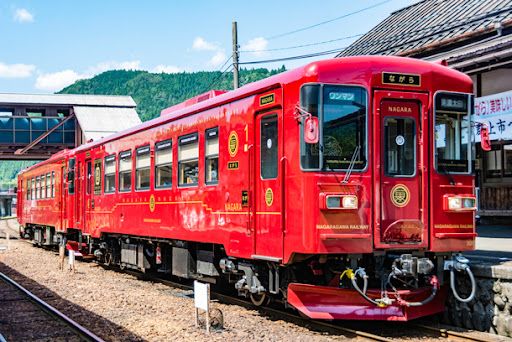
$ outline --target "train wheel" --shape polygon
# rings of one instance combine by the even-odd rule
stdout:
[[[256,294],[251,293],[250,296],[251,301],[255,306],[259,306],[266,305],[270,302],[270,298],[266,293]]]

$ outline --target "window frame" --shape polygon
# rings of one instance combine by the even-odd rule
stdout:
[[[116,158],[116,154],[112,154],[104,157],[104,162],[103,189],[103,193],[106,194],[112,194],[116,193],[117,187],[116,181],[117,167]],[[113,181],[114,186],[113,190],[109,190],[106,188],[107,182],[107,176],[112,176],[112,174],[114,178]],[[112,173],[108,173],[107,175],[107,162],[113,162],[114,166],[114,172]]]
[[[210,186],[216,186],[219,182],[219,172],[220,146],[219,127],[217,126],[205,130],[204,155],[204,179],[205,185]],[[208,160],[217,158],[217,176],[215,181],[207,181],[208,177]],[[215,132],[215,136],[217,139],[218,143],[217,145],[218,149],[216,154],[207,155],[207,150],[208,140],[212,139],[209,135],[210,132]]]
[[[46,174],[46,186],[45,193],[46,191],[45,197],[46,199],[51,198],[51,173],[49,172],[47,173]]]
[[[260,171],[259,174],[260,180],[265,180],[265,181],[278,179],[279,175],[279,116],[277,112],[269,112],[271,113],[261,115],[259,122],[259,139],[260,143],[259,160],[259,167]],[[262,127],[265,120],[269,121],[275,119],[277,132],[276,145],[276,153],[277,151],[276,160],[276,173],[275,177],[265,178],[262,173],[263,168],[262,163],[263,158],[262,157],[264,149],[263,150],[262,131]]]
[[[174,163],[173,146],[173,139],[169,139],[161,141],[155,143],[154,154],[155,155],[154,160],[155,160],[154,165],[154,186],[155,190],[168,189],[172,188],[173,184],[173,177],[174,171],[173,167]],[[171,184],[163,186],[162,185],[158,186],[157,183],[157,171],[158,167],[168,166],[166,165],[170,165],[171,171]],[[158,152],[164,150],[168,150],[166,149],[170,149],[171,153],[171,159],[170,163],[163,163],[157,164],[157,158],[156,156]],[[167,148],[166,144],[170,144],[171,145]]]
[[[414,172],[409,175],[405,175],[401,174],[399,175],[389,174],[387,167],[387,161],[383,159],[381,164],[384,171],[384,176],[391,178],[412,178],[416,177],[418,170],[417,160],[417,156],[418,148],[417,150],[418,139],[417,135],[418,131],[417,126],[418,124],[416,118],[411,116],[390,116],[386,115],[382,123],[382,142],[381,142],[383,149],[381,152],[381,157],[387,159],[387,155],[384,155],[384,151],[389,151],[386,138],[385,130],[385,126],[388,119],[408,119],[412,120],[413,126],[413,137],[414,142],[413,149],[414,157],[413,162]]]
[[[323,111],[324,103],[323,98],[324,86],[335,86],[355,88],[359,88],[364,90],[366,95],[365,118],[365,147],[364,151],[365,155],[365,167],[361,169],[352,168],[351,172],[363,173],[368,171],[370,165],[369,150],[369,130],[370,120],[369,116],[370,92],[368,88],[362,85],[341,83],[343,84],[332,83],[308,82],[301,85],[299,89],[299,104],[300,104],[302,89],[307,86],[319,86],[320,92],[318,116],[317,116],[319,123],[319,143],[321,147],[323,144]],[[299,127],[299,150],[298,148],[300,170],[304,172],[320,172],[324,173],[335,172],[347,172],[349,168],[341,169],[323,170],[323,156],[320,152],[319,159],[319,168],[304,168],[302,164],[302,148],[304,140],[304,134],[303,130],[304,120],[301,120]]]
[[[52,171],[51,174],[51,192],[52,198],[55,198],[55,171]]]
[[[118,186],[117,188],[119,193],[123,192],[124,193],[131,192],[133,189],[133,153],[131,149],[119,152],[118,157],[118,166],[117,170],[118,178]],[[129,189],[122,189],[121,186],[121,173],[127,173],[129,172],[130,174],[130,185]],[[121,167],[120,166],[122,159],[126,159],[124,158],[129,158],[130,160],[130,170],[128,171],[121,171]]]
[[[199,184],[199,177],[200,173],[199,166],[200,153],[199,144],[199,132],[194,132],[178,137],[178,165],[177,169],[178,175],[178,187],[180,188],[197,187]],[[182,163],[192,162],[193,161],[197,161],[198,172],[197,173],[197,181],[194,183],[181,183],[180,175],[181,173],[181,167]],[[180,160],[180,150],[181,146],[194,143],[194,140],[197,145],[197,154],[198,154],[197,158],[192,158],[188,159]],[[189,142],[182,143],[182,139],[183,140],[194,137],[196,139]]]
[[[135,191],[147,191],[151,189],[151,152],[152,152],[150,144],[146,144],[139,147],[135,148],[135,160],[134,158],[135,167],[131,169],[133,170],[134,168],[134,172],[135,178],[134,187]],[[149,183],[147,187],[138,187],[137,181],[138,179],[138,172],[142,170],[146,170],[146,168],[149,172]],[[137,161],[139,157],[139,155],[147,155],[149,156],[149,166],[140,168],[137,167]],[[147,149],[147,152],[142,152],[139,154],[139,151]]]
[[[474,173],[473,166],[473,153],[474,145],[472,125],[473,107],[473,95],[470,93],[447,91],[449,90],[439,90],[434,93],[432,100],[433,100],[433,122],[431,134],[432,134],[432,144],[431,142],[433,157],[433,167],[436,173],[440,175],[452,175],[456,174],[463,175],[471,175]],[[443,93],[446,94],[455,94],[464,95],[467,97],[468,105],[467,113],[468,117],[468,146],[467,150],[468,156],[468,172],[455,172],[451,171],[445,172],[438,170],[436,139],[436,132],[437,100],[437,96]]]

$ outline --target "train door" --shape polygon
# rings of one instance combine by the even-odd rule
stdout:
[[[83,217],[83,207],[82,203],[83,199],[83,180],[82,176],[84,173],[84,164],[82,161],[78,161],[76,170],[75,189],[75,219],[76,223],[75,228],[79,228],[82,227]]]
[[[428,178],[422,173],[427,172],[422,159],[428,154],[423,149],[427,146],[423,140],[422,131],[427,123],[423,121],[422,109],[428,106],[427,99],[422,105],[421,94],[416,95],[410,94],[393,97],[389,96],[390,92],[376,92],[376,106],[381,110],[375,125],[376,130],[380,130],[380,134],[376,135],[376,146],[380,146],[380,151],[376,151],[375,155],[380,157],[380,194],[380,209],[378,213],[378,224],[380,228],[375,237],[377,248],[386,246],[399,248],[413,245],[419,247],[428,245],[428,225],[425,205],[429,202],[426,198],[424,182]]]
[[[278,110],[256,116],[255,143],[255,185],[254,192],[255,216],[255,255],[252,257],[273,261],[281,261],[283,254],[282,195],[283,191],[282,186],[282,171],[280,164],[282,149],[283,134],[280,130],[282,117]]]
[[[67,221],[66,223],[67,218],[66,203],[66,191],[65,172],[65,168],[64,163],[61,167],[61,170],[59,184],[59,208],[61,221],[60,224],[61,230],[66,230],[67,226]]]
[[[84,185],[83,198],[83,216],[84,218],[82,224],[82,231],[87,233],[87,227],[90,221],[91,217],[91,212],[92,200],[91,196],[92,190],[92,183],[93,179],[92,174],[92,162],[89,158],[85,163]]]

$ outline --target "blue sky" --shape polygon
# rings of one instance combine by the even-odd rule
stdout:
[[[118,0],[104,1],[96,0],[78,1],[50,0],[46,1],[28,0],[0,0],[0,92],[50,93],[55,92],[81,78],[86,78],[110,69],[139,69],[154,72],[172,72],[210,70],[223,70],[230,65],[220,68],[231,54],[231,24],[235,19],[238,23],[238,38],[241,49],[256,52],[241,52],[240,62],[273,59],[341,48],[348,45],[357,38],[352,38],[300,48],[275,51],[261,51],[321,42],[365,33],[394,11],[417,2],[412,0],[365,0],[357,1],[335,0],[309,1],[298,0],[248,1],[146,1]],[[253,67],[275,68],[284,64],[289,69],[316,59],[327,58],[333,55],[283,62],[258,64]],[[371,6],[376,7],[313,28],[279,37],[275,36],[333,19]]]

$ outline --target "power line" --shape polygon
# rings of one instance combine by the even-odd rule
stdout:
[[[343,48],[334,49],[325,51],[302,55],[292,56],[281,58],[256,61],[242,62],[238,63],[242,65],[255,64],[270,63],[275,62],[292,60],[299,59],[309,58],[314,57],[331,54],[334,53],[338,53],[345,49],[347,47],[343,47]]]
[[[218,80],[219,82],[223,76],[226,72],[231,71],[230,68],[234,67],[233,66],[233,64],[231,64],[223,71],[222,71],[220,75],[214,78],[214,80],[208,85],[207,89],[210,90],[211,90],[213,86],[217,84]]]
[[[269,49],[261,50],[239,50],[239,52],[265,52],[278,51],[294,49],[305,47],[320,45],[338,41],[359,37],[365,35],[363,34],[355,34],[357,35],[347,36],[335,39],[313,43],[306,44],[287,47]]]
[[[348,13],[338,17],[328,20],[312,25],[291,31],[276,35],[265,38],[268,40],[270,40],[278,38],[295,33],[304,31],[315,27],[335,21],[354,15],[374,8],[389,2],[393,0],[385,0],[378,3],[353,12]]]

